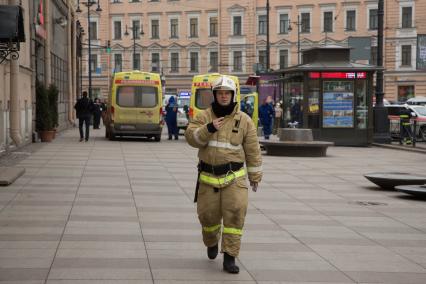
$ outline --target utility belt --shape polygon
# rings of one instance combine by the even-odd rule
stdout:
[[[199,182],[213,186],[216,190],[225,187],[234,182],[237,178],[245,176],[246,172],[243,163],[235,163],[233,162],[226,164],[215,166],[210,165],[203,162],[199,162],[200,173],[199,178]]]

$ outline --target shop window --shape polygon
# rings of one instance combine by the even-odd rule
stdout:
[[[400,102],[404,102],[411,98],[413,98],[415,95],[415,89],[413,85],[410,85],[406,86],[398,86],[398,101]]]
[[[339,81],[324,81],[323,84],[323,108],[322,106],[323,113],[322,128],[354,128],[354,95],[353,91],[354,87],[354,83],[351,81]]]
[[[366,80],[357,80],[355,83],[356,108],[356,124],[358,129],[366,129],[368,124],[367,125],[368,119],[368,113],[367,92],[367,84]]]
[[[310,79],[308,82],[308,89],[309,87],[308,96],[307,118],[308,129],[309,128],[314,129],[319,128],[320,122],[319,102],[320,96],[320,83],[319,79]]]
[[[283,91],[284,93],[283,99],[284,107],[283,106],[284,114],[284,126],[288,127],[289,123],[293,123],[297,122],[297,127],[303,128],[303,80],[302,76],[295,78],[290,81],[284,83]]]

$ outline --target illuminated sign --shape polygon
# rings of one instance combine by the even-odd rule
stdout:
[[[314,79],[322,78],[327,79],[366,79],[367,77],[367,72],[309,72],[309,78]]]
[[[134,84],[151,85],[159,85],[159,81],[157,80],[125,80],[117,79],[116,81],[115,79],[115,84]]]
[[[191,96],[191,92],[185,91],[181,91],[178,96],[181,98],[189,98]]]
[[[194,82],[193,86],[196,87],[206,87],[210,88],[212,85],[210,82]]]

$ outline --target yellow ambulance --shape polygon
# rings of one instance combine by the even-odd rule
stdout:
[[[113,140],[118,136],[141,136],[155,139],[155,141],[160,141],[163,124],[162,117],[162,86],[159,74],[139,71],[131,71],[127,72],[119,72],[114,74],[112,80],[107,109],[106,130],[105,137]]]
[[[191,119],[195,118],[196,114],[200,111],[208,108],[214,100],[212,90],[211,91],[212,83],[219,77],[223,74],[215,73],[209,73],[207,74],[197,75],[193,77],[192,84],[190,102],[189,117]],[[239,81],[238,77],[234,76],[226,75],[236,82],[237,92],[237,102],[240,102],[240,90]]]

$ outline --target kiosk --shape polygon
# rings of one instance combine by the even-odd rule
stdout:
[[[372,98],[374,94],[373,83],[373,75],[378,68],[374,65],[355,63],[350,61],[350,48],[335,46],[325,46],[304,50],[302,64],[274,72],[280,75],[279,79],[272,81],[278,84],[282,91],[283,109],[283,126],[288,128],[288,123],[298,121],[298,128],[308,128],[312,129],[314,140],[331,141],[336,145],[359,146],[367,146],[372,143],[373,133],[373,121]]]

